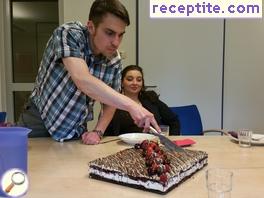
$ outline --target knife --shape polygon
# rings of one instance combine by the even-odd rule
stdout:
[[[113,139],[104,141],[100,141],[99,144],[103,144],[106,143],[120,140],[120,138],[117,138]]]
[[[163,135],[162,135],[158,132],[151,126],[150,127],[150,133],[158,137],[161,143],[162,144],[168,149],[171,151],[184,152],[186,151],[182,148],[178,146],[168,138]]]

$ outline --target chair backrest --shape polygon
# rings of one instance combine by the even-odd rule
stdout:
[[[180,134],[183,135],[203,135],[203,128],[201,119],[199,111],[196,105],[186,105],[188,106],[170,107],[170,108],[178,117],[180,124]]]
[[[6,112],[0,112],[0,123],[2,123],[6,121]]]

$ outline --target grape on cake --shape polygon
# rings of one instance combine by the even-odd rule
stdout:
[[[137,188],[155,192],[165,194],[183,181],[189,178],[193,174],[202,168],[207,164],[208,155],[203,151],[198,151],[185,149],[185,152],[168,151],[165,147],[160,147],[157,142],[146,140],[139,144],[135,145],[135,148],[129,148],[103,158],[101,158],[94,160],[89,163],[89,176],[96,179],[104,180]]]

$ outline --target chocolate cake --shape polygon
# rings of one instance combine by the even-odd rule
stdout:
[[[133,148],[126,149],[112,155],[89,162],[89,174],[92,178],[104,180],[129,186],[164,194],[168,192],[180,183],[202,168],[206,165],[208,156],[205,152],[185,149],[185,152],[180,152],[170,151],[163,147],[159,147],[158,144],[151,141],[145,141]]]

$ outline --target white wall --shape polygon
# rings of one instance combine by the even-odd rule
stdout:
[[[221,127],[221,92],[222,66],[223,20],[215,20],[197,19],[193,20],[181,19],[150,19],[148,9],[148,1],[139,1],[140,5],[139,14],[140,14],[139,27],[139,64],[144,68],[146,80],[146,84],[151,85],[157,85],[161,95],[161,99],[166,102],[169,106],[177,106],[191,104],[196,104],[199,108],[204,126],[204,128],[217,128]]]
[[[224,128],[249,128],[259,132],[264,133],[264,88],[264,54],[263,50],[264,44],[264,19],[247,19],[245,20],[227,20],[226,30],[226,56],[225,67],[226,65],[225,74],[225,85],[224,116]]]
[[[204,128],[217,128],[221,126],[222,68],[222,51],[225,46],[224,79],[224,83],[223,128],[232,130],[236,130],[242,128],[249,128],[259,133],[264,133],[264,124],[263,120],[264,114],[264,93],[263,89],[264,81],[264,55],[263,51],[264,43],[264,20],[260,19],[226,20],[226,36],[225,45],[223,44],[223,20],[173,19],[150,19],[148,15],[148,1],[140,1],[139,40],[140,40],[139,53],[139,64],[144,67],[147,84],[154,85],[158,85],[161,97],[169,106],[175,106],[196,103],[201,113]]]

